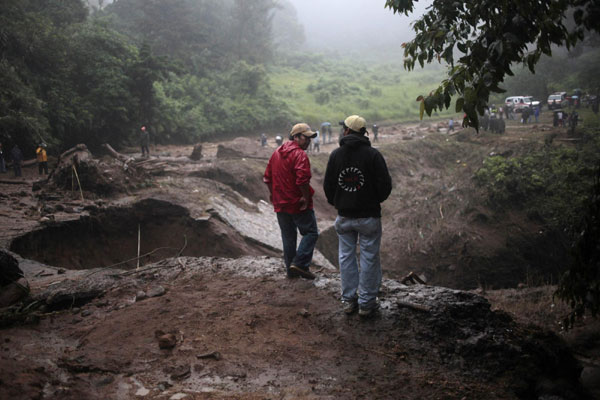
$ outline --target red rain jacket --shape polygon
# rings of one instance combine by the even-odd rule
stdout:
[[[262,180],[271,188],[272,196],[272,201],[275,212],[286,212],[292,214],[297,214],[302,212],[300,209],[300,200],[302,196],[299,186],[309,184],[311,178],[310,163],[305,151],[301,149],[297,143],[293,141],[287,141],[283,145],[276,149],[269,161]],[[313,188],[309,186],[311,197],[309,200],[307,209],[313,209],[312,195],[314,194]]]

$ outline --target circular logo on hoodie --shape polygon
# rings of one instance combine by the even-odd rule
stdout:
[[[355,192],[359,190],[363,187],[365,180],[364,176],[361,170],[355,167],[348,167],[341,171],[338,177],[338,183],[340,187],[344,190],[348,192]]]

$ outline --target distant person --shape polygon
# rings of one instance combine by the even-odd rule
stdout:
[[[373,123],[372,130],[374,138],[374,141],[378,141],[378,129],[379,129],[377,125]]]
[[[537,123],[539,123],[540,109],[539,105],[538,107],[537,105],[534,110],[534,115],[536,124]]]
[[[522,111],[522,122],[523,124],[527,124],[530,116],[530,111],[529,107],[524,107]]]
[[[332,131],[331,128],[331,123],[327,122],[323,122],[321,125],[321,129],[322,137],[323,144],[327,144],[331,142]]]
[[[453,118],[450,118],[448,124],[448,133],[453,132],[454,130],[454,123]]]
[[[0,141],[0,173],[6,173],[6,164],[4,156],[4,152],[2,143]]]
[[[562,110],[560,110],[555,114],[557,115],[558,125],[559,126],[563,127],[563,114]]]
[[[558,111],[554,111],[553,116],[553,125],[554,127],[558,127],[559,123]]]
[[[11,150],[11,156],[13,164],[14,174],[15,177],[21,177],[22,175],[21,164],[23,160],[23,155],[18,145],[16,143]]]
[[[344,125],[344,121],[339,121],[338,123],[340,126],[340,130],[338,136],[338,144],[341,141],[344,135],[345,130]]]
[[[323,186],[328,203],[336,207],[338,214],[334,226],[339,238],[339,258],[343,311],[347,314],[353,314],[358,308],[360,317],[371,317],[378,308],[377,297],[380,289],[382,276],[380,260],[380,247],[382,234],[381,213],[381,203],[388,198],[392,189],[392,181],[385,160],[379,151],[372,147],[367,135],[365,119],[357,115],[351,115],[343,121],[344,135],[340,142],[340,147],[331,153],[326,169]],[[357,241],[360,248],[360,269],[356,253]]]
[[[149,157],[149,131],[148,131],[146,126],[142,126],[140,132],[140,144],[142,152],[142,157]]]
[[[281,135],[277,135],[275,138],[276,144],[277,146],[281,146],[283,142],[283,139]]]
[[[260,138],[260,142],[262,147],[265,147],[267,143],[267,137],[265,133],[261,133]]]
[[[574,135],[575,134],[575,130],[578,123],[578,121],[579,115],[577,111],[572,111],[569,118],[569,127],[570,135]]]
[[[320,140],[321,134],[317,129],[315,138],[312,140],[313,150],[313,151],[317,153],[320,152]]]
[[[312,200],[314,192],[310,185],[311,174],[309,158],[305,152],[316,135],[305,122],[294,125],[290,133],[290,140],[286,142],[275,150],[268,163],[263,178],[264,183],[268,186],[270,194],[270,200],[274,207],[281,232],[285,264],[288,278],[302,277],[306,279],[314,279],[315,275],[309,269],[312,259],[315,245],[319,235]],[[302,240],[296,248],[298,230],[302,236]]]
[[[43,173],[47,175],[48,173],[48,167],[47,158],[46,145],[45,143],[41,143],[36,150],[36,155],[38,166],[39,176]]]

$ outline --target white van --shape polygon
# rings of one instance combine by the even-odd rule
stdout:
[[[527,107],[531,108],[539,106],[539,101],[534,100],[532,96],[512,96],[505,99],[505,106],[513,111],[513,112],[518,113],[522,112],[523,109]]]

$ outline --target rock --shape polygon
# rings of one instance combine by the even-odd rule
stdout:
[[[155,336],[158,341],[159,345],[159,348],[164,349],[171,349],[175,347],[177,342],[177,339],[174,333],[165,333],[161,330],[157,330],[156,332],[155,330]]]
[[[299,315],[303,317],[306,318],[310,316],[310,314],[307,309],[304,308],[302,309],[298,312],[298,316]]]
[[[149,289],[147,292],[147,297],[151,298],[154,297],[158,297],[164,295],[166,292],[165,288],[159,285]]]
[[[96,381],[95,384],[97,386],[104,386],[109,384],[113,382],[115,378],[111,375],[106,375],[108,376],[105,376]]]
[[[44,215],[52,214],[55,212],[55,208],[51,207],[53,206],[44,205],[42,208],[41,212],[43,216]]]
[[[142,387],[143,388],[140,388],[136,391],[135,396],[142,397],[146,396],[151,392],[147,389]]]
[[[89,310],[84,310],[83,312],[82,310],[81,316],[84,317],[90,316],[93,313]]]
[[[180,400],[184,398],[188,397],[188,395],[184,393],[178,393],[173,395],[168,399],[171,400]]]
[[[171,372],[170,378],[173,380],[181,380],[189,378],[191,374],[190,366],[185,365],[181,365],[183,366],[176,367],[172,373]]]
[[[600,391],[600,368],[593,366],[587,366],[583,368],[580,379],[582,383],[586,388],[595,390],[596,391]]]
[[[23,271],[19,268],[17,259],[15,258],[9,253],[3,250],[0,250],[0,287],[4,286],[19,280],[24,277]]]
[[[5,286],[0,289],[0,307],[6,307],[11,305],[17,302],[25,297],[29,294],[29,286],[28,282],[25,278],[21,278],[15,282],[13,282]]]
[[[149,297],[147,295],[144,291],[141,290],[136,293],[135,302],[141,301]]]

